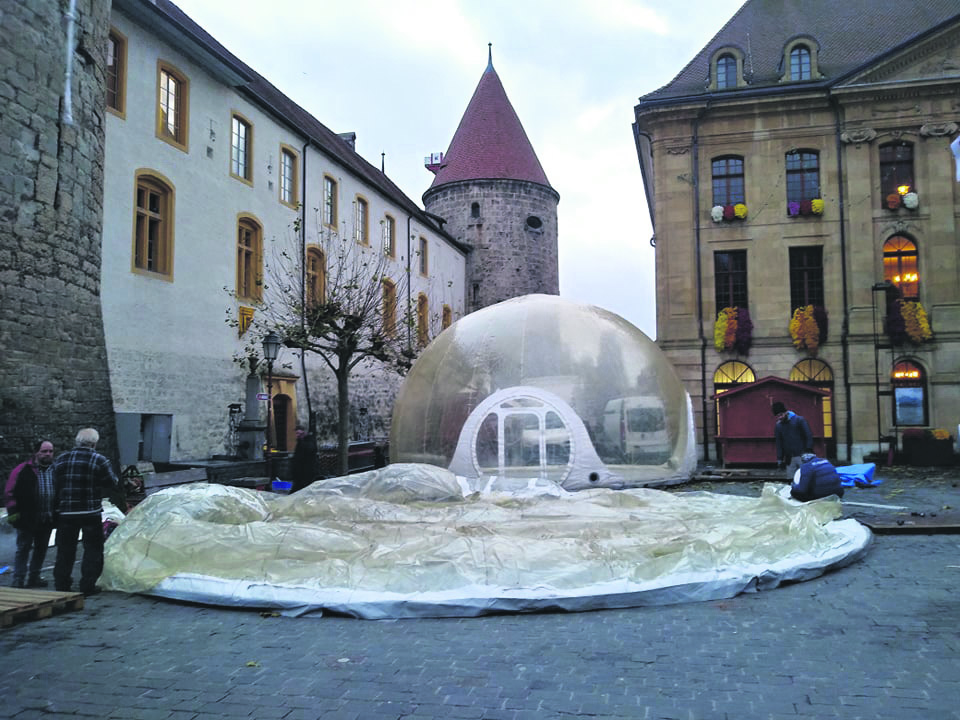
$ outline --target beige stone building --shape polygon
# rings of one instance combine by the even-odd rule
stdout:
[[[905,429],[948,429],[955,437],[960,416],[960,162],[950,150],[960,131],[960,6],[953,0],[835,2],[831,0],[777,3],[750,0],[669,84],[642,97],[635,109],[635,138],[655,232],[658,343],[674,362],[694,400],[702,458],[718,461],[718,392],[766,377],[779,377],[830,391],[821,408],[828,453],[850,463],[902,440]],[[773,417],[735,417],[740,432],[772,432]]]

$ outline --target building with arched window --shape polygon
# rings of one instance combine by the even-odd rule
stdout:
[[[829,0],[812,0],[794,11],[757,0],[749,0],[671,82],[641,97],[635,108],[635,138],[655,235],[657,278],[657,341],[679,369],[694,401],[702,458],[716,453],[717,404],[709,399],[759,377],[777,377],[824,391],[823,424],[827,451],[836,459],[857,462],[909,428],[946,428],[955,433],[960,415],[960,275],[960,173],[950,145],[960,134],[960,121],[952,104],[960,88],[955,49],[960,40],[960,11],[953,0],[930,0],[917,7],[890,0],[870,3],[871,20],[886,30],[878,34],[857,32],[859,8]]]

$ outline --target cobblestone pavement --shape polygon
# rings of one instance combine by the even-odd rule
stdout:
[[[214,720],[230,718],[445,720],[451,718],[514,720],[533,718],[753,719],[814,718],[917,720],[960,719],[960,595],[960,535],[878,535],[863,561],[817,579],[727,600],[661,607],[568,614],[509,615],[447,620],[362,621],[336,617],[292,619],[248,611],[204,607],[108,592],[87,599],[85,609],[21,623],[0,632],[0,717],[49,719],[72,717]],[[956,477],[927,473],[912,477],[891,476],[881,487],[850,493],[864,502],[937,507],[956,502]],[[724,492],[752,492],[749,482],[709,488]]]

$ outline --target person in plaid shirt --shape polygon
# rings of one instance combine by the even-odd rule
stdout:
[[[13,587],[41,588],[47,586],[47,581],[40,576],[53,526],[52,505],[54,492],[52,470],[54,447],[50,441],[44,440],[37,443],[33,458],[15,467],[9,476],[5,489],[8,522],[18,529],[13,579]]]
[[[79,589],[85,595],[93,595],[100,591],[95,585],[103,569],[104,538],[101,513],[103,496],[120,492],[120,483],[108,459],[95,450],[100,435],[93,427],[78,431],[73,449],[58,456],[53,464],[55,493],[54,508],[57,515],[57,556],[54,567],[55,588],[59,591],[70,591],[72,584],[72,573],[81,530],[83,541],[83,552]]]

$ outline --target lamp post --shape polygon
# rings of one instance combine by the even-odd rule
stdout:
[[[273,364],[279,354],[280,338],[272,330],[263,338],[262,345],[264,359],[267,361],[268,376],[267,380],[268,384],[267,403],[268,401],[267,414],[266,443],[266,467],[268,483],[272,483],[273,479],[272,466],[272,434],[273,430],[272,407],[272,384]]]

